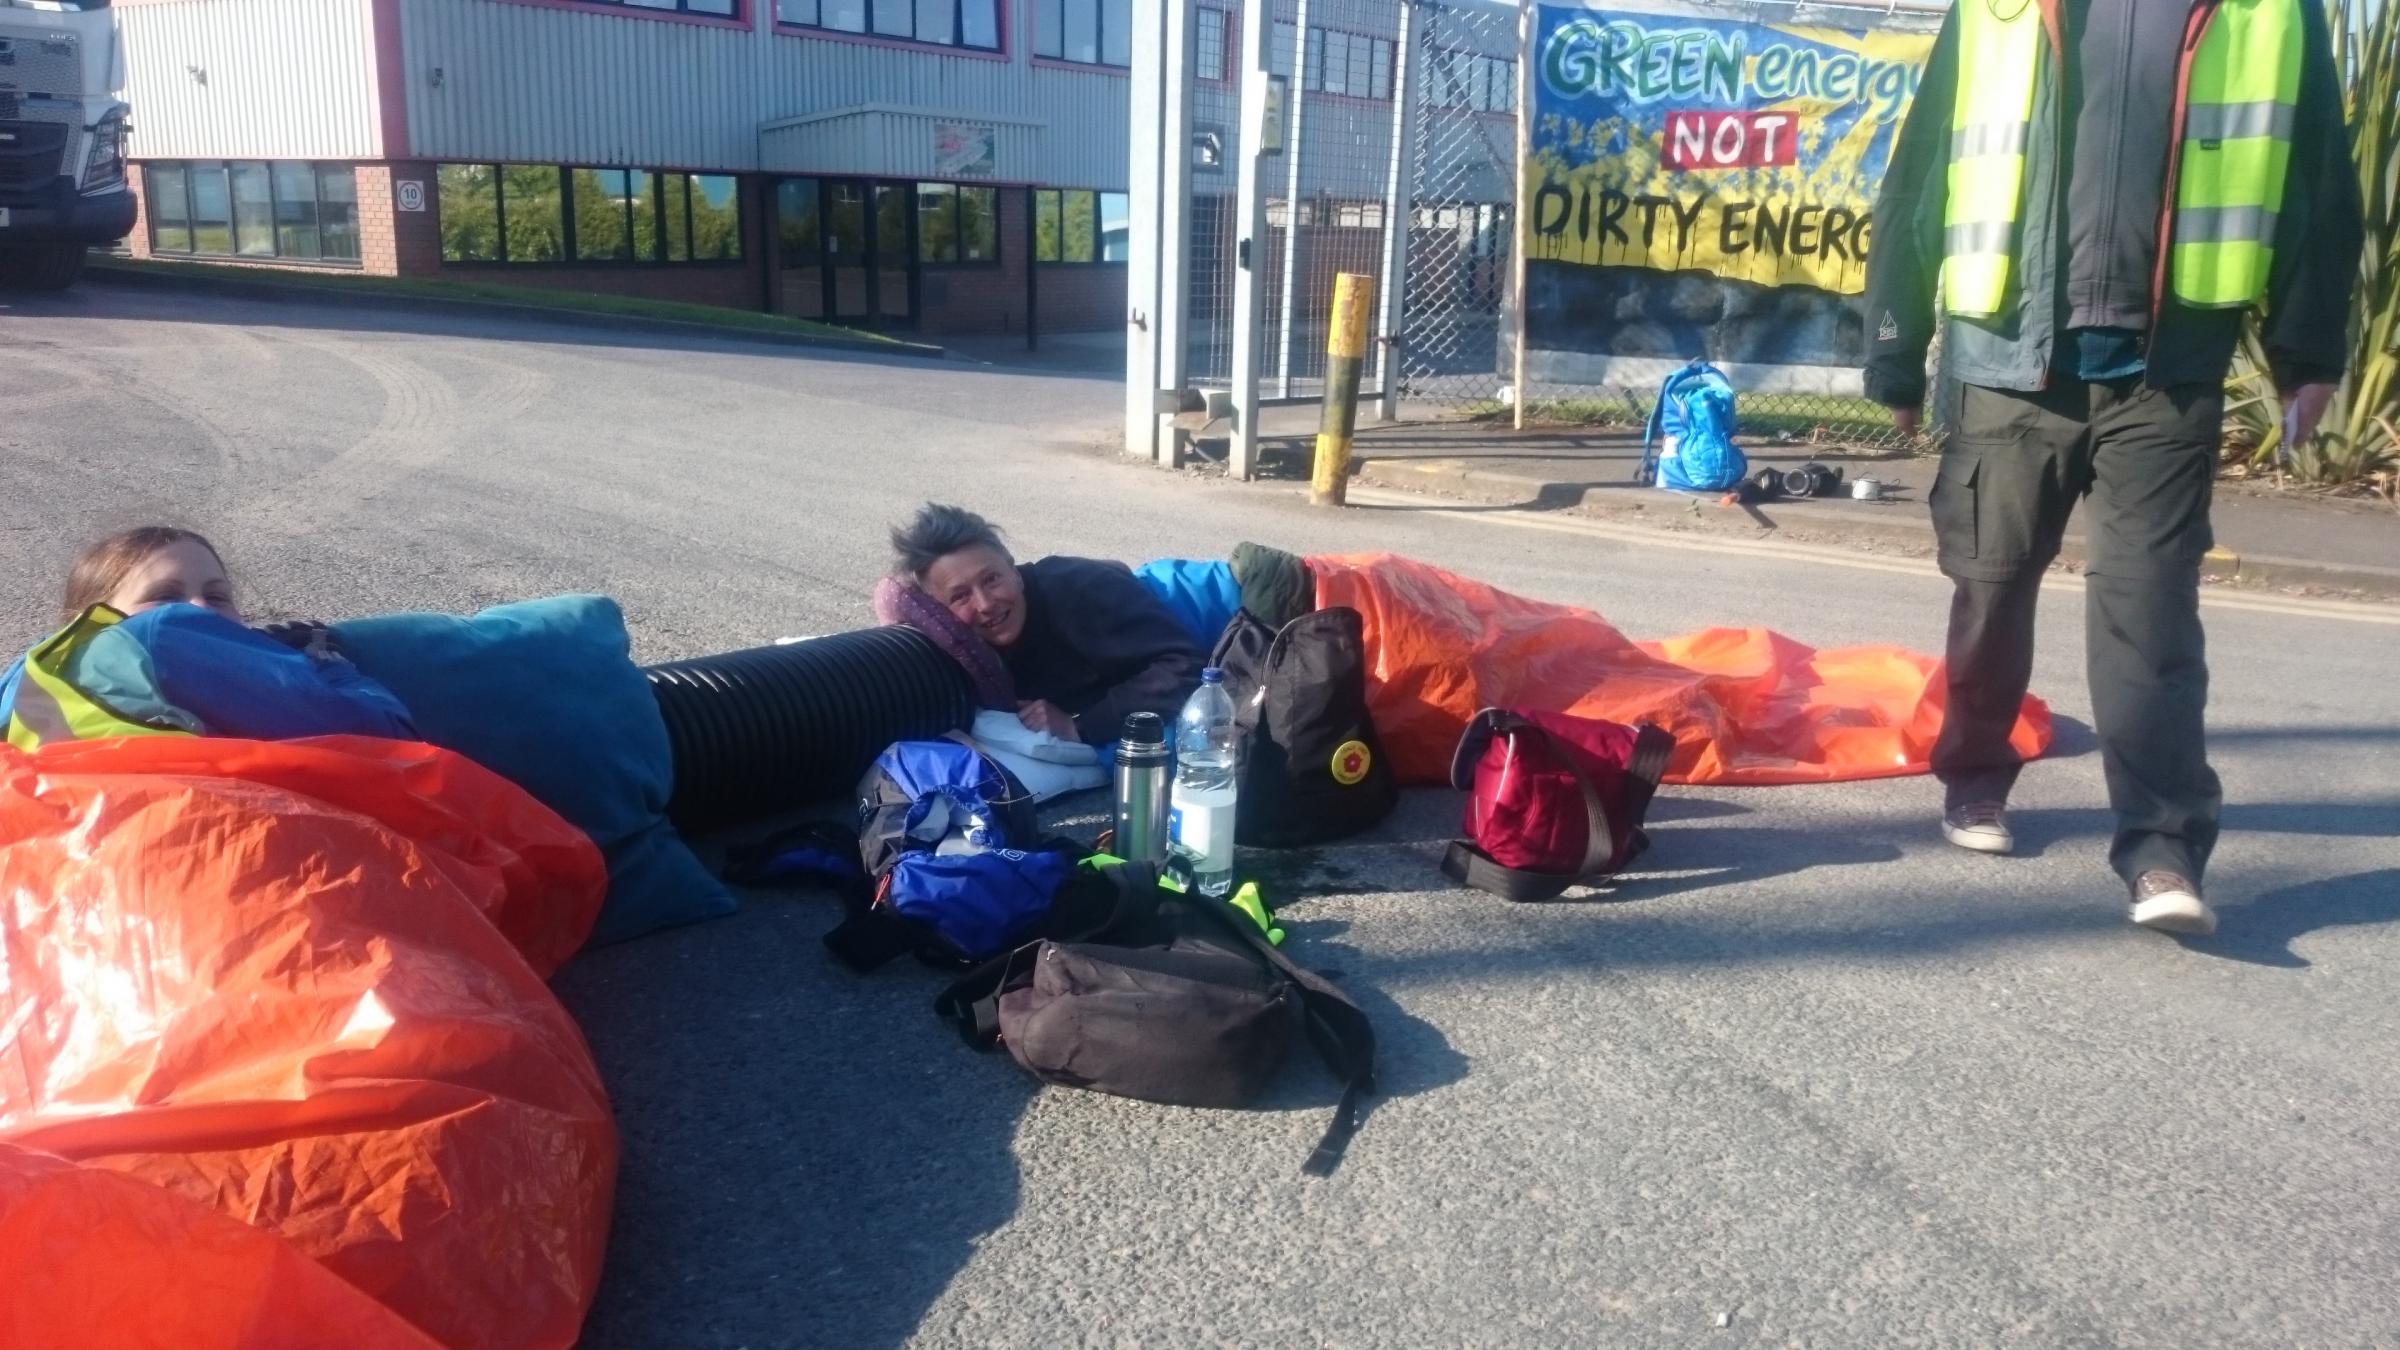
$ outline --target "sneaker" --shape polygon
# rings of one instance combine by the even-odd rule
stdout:
[[[1965,849],[1995,855],[2007,854],[2013,851],[2015,840],[2005,820],[2005,804],[2000,802],[1973,802],[1946,811],[1943,820],[1943,833],[1948,842]]]
[[[2203,900],[2196,885],[2180,874],[2162,870],[2154,870],[2141,873],[2132,887],[2130,917],[2134,924],[2156,931],[2205,937],[2214,932],[2217,926],[2215,914]]]

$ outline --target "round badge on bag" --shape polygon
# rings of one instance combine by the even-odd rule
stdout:
[[[1365,779],[1372,765],[1372,752],[1364,742],[1354,739],[1341,744],[1332,756],[1331,773],[1335,781],[1342,786],[1355,786]]]

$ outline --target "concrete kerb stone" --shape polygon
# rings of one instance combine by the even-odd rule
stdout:
[[[1755,537],[1761,533],[1761,519],[1700,497],[1681,501],[1661,492],[1598,493],[1579,491],[1574,502],[1556,501],[1559,485],[1540,477],[1484,468],[1463,461],[1435,459],[1363,459],[1352,466],[1356,480],[1400,491],[1438,493],[1485,505],[1525,505],[1528,509],[1563,510],[1586,516]],[[2324,563],[2271,555],[2239,554],[2220,548],[2207,555],[2202,574],[2211,581],[2248,587],[2351,595],[2400,601],[2400,568]],[[1909,520],[1866,512],[1832,525],[1815,519],[1766,525],[1773,534],[1790,540],[1848,545],[1870,551],[1932,557],[1935,541],[1920,504]],[[2078,541],[2068,540],[2056,566],[2079,572],[2084,560]]]
[[[88,266],[82,279],[87,283],[280,302],[332,303],[402,312],[561,324],[601,331],[650,334],[929,359],[947,359],[948,353],[940,346],[911,342],[846,338],[806,333],[784,333],[679,320],[604,313],[513,302],[380,293],[364,288],[352,291],[256,279],[165,273],[134,266]]]

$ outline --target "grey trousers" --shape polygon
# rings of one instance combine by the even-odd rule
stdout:
[[[2218,834],[2222,787],[2205,759],[2204,726],[2208,678],[2198,603],[2199,564],[2212,542],[2208,511],[2222,428],[2223,394],[2216,384],[2147,389],[2138,379],[2095,383],[2055,377],[2050,389],[2027,394],[1967,386],[1957,432],[1945,449],[1930,500],[1941,567],[1955,582],[1947,645],[1947,711],[1932,761],[1949,806],[2007,799],[2022,764],[2008,738],[2030,679],[2039,586],[2077,501],[2085,499],[2087,674],[2107,789],[2117,822],[2110,862],[2129,882],[2144,871],[2165,868],[2199,882]]]

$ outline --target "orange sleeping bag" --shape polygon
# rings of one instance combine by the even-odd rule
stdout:
[[[1319,606],[1351,606],[1364,616],[1371,715],[1396,771],[1405,784],[1445,784],[1454,751],[1470,718],[1486,706],[1659,725],[1677,740],[1667,781],[1717,785],[1758,785],[1867,779],[1925,772],[1941,722],[1946,692],[1938,660],[1895,647],[1864,647],[1819,651],[1764,629],[1710,629],[1658,642],[1636,643],[1589,610],[1526,599],[1408,558],[1377,556],[1310,558]],[[2052,731],[2046,706],[2029,696],[2011,739],[2028,759],[2047,750]]]
[[[0,1347],[515,1347],[571,1345],[598,1284],[618,1147],[609,1105],[583,1037],[543,980],[581,944],[600,906],[606,874],[589,840],[511,784],[457,756],[426,746],[351,737],[278,743],[144,736],[0,753]]]

